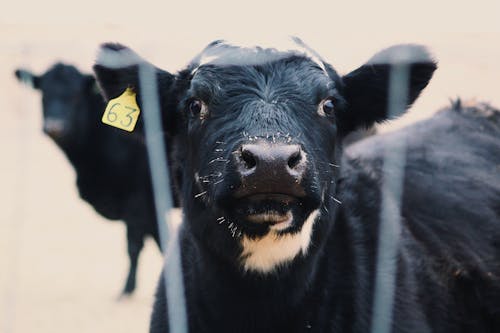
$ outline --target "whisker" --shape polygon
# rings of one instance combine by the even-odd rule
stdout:
[[[336,203],[341,204],[342,204],[342,202],[333,196],[331,195],[329,195],[331,199],[333,199]]]
[[[216,158],[212,160],[209,162],[208,163],[209,165],[215,162],[225,162],[229,161],[227,160],[222,157],[217,157],[219,158]]]
[[[197,177],[201,180],[207,180],[211,178],[218,178],[222,176],[222,173],[220,172],[216,173],[214,173],[203,176],[201,176]]]
[[[224,181],[224,178],[221,179],[213,183],[215,184],[212,185],[217,185]]]
[[[232,237],[234,238],[236,237],[234,236],[239,237],[242,235],[242,232],[238,230],[238,226],[231,222],[227,227],[230,232]]]
[[[206,192],[208,191],[204,191],[202,192],[201,192],[195,195],[194,198],[197,198],[202,196],[208,193]]]

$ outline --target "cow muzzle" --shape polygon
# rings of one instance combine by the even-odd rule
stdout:
[[[240,179],[240,186],[233,192],[233,197],[237,202],[236,206],[241,216],[244,216],[246,221],[255,225],[264,225],[282,229],[292,224],[293,218],[292,210],[296,205],[300,205],[302,198],[307,195],[301,183],[306,171],[307,163],[306,154],[299,145],[263,142],[241,145],[233,154],[236,171]]]

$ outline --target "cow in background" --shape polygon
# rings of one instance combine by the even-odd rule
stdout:
[[[130,267],[122,294],[132,294],[136,285],[136,274],[139,255],[143,247],[145,237],[150,236],[160,245],[146,148],[142,140],[138,137],[101,123],[101,118],[105,108],[105,102],[100,94],[94,76],[80,72],[72,65],[57,63],[41,75],[36,75],[25,69],[15,70],[16,77],[22,82],[41,92],[42,96],[43,122],[43,130],[64,153],[76,172],[78,190],[81,198],[88,203],[102,216],[110,220],[121,220],[126,224],[128,253],[130,261]],[[91,239],[88,246],[92,246]]]

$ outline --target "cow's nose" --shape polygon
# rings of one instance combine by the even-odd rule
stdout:
[[[273,175],[277,176],[283,174],[297,178],[301,176],[305,168],[305,160],[304,155],[300,146],[296,145],[270,144],[263,143],[261,144],[246,144],[241,146],[239,160],[240,171],[243,176],[248,176],[252,174]]]
[[[238,197],[260,193],[284,193],[299,196],[303,195],[303,190],[300,184],[306,168],[306,159],[304,153],[299,145],[269,144],[264,142],[253,144],[244,144],[236,151],[236,158],[237,170],[241,178],[241,186],[236,194]]]
[[[45,133],[54,138],[57,138],[61,136],[64,130],[64,123],[62,120],[49,118],[44,120],[44,124],[43,129]]]

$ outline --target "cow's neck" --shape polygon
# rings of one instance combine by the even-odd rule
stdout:
[[[81,114],[77,114],[74,120],[75,124],[73,132],[68,139],[63,142],[56,142],[66,155],[75,168],[79,168],[83,165],[91,163],[99,158],[101,153],[100,150],[103,142],[98,142],[105,137],[103,127],[104,126],[100,121],[99,116],[102,111],[98,109],[103,107],[102,97],[93,94],[87,98],[81,108]]]
[[[307,327],[314,319],[317,308],[321,302],[321,287],[327,280],[331,282],[330,277],[326,277],[325,267],[333,268],[330,258],[324,255],[325,242],[320,246],[310,250],[305,258],[296,259],[288,266],[271,273],[261,274],[244,272],[239,268],[220,258],[220,254],[214,253],[207,247],[194,240],[189,234],[184,237],[183,258],[186,284],[190,289],[186,291],[189,307],[195,307],[198,318],[200,325],[221,325],[225,323],[232,325],[238,324],[234,331],[240,331],[246,327],[251,327],[253,332],[289,327],[291,332],[295,332],[297,327]],[[323,276],[322,282],[318,282],[318,276]],[[318,219],[317,223],[326,223]]]

